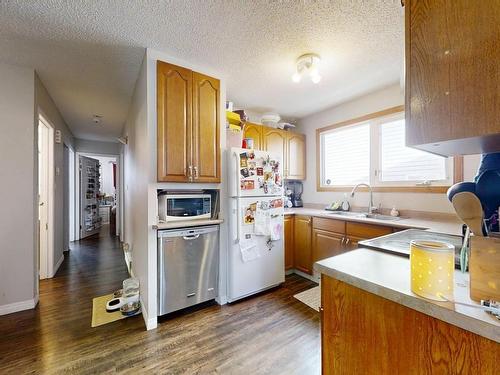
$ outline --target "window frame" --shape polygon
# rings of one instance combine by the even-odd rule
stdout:
[[[370,126],[370,181],[373,191],[380,192],[407,192],[430,193],[445,193],[452,184],[463,180],[463,158],[459,156],[447,161],[448,164],[447,169],[451,175],[449,178],[450,184],[440,184],[420,185],[418,181],[400,182],[381,182],[373,172],[380,169],[380,128],[376,126]],[[360,117],[344,121],[324,127],[316,129],[316,186],[318,192],[325,191],[335,191],[342,192],[349,191],[354,187],[351,185],[345,185],[328,186],[322,184],[322,177],[324,173],[324,166],[322,162],[323,145],[322,134],[337,129],[351,125],[355,125],[364,123],[375,120],[390,120],[404,117],[404,105],[401,105],[365,115]],[[369,190],[366,188],[361,188],[362,191]]]

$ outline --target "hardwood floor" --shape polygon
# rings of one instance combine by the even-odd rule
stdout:
[[[223,306],[212,304],[201,309],[193,309],[161,319],[157,330],[147,332],[141,316],[125,319],[95,328],[90,328],[92,298],[117,290],[128,273],[117,240],[105,236],[87,239],[73,245],[55,278],[40,282],[40,302],[36,309],[0,316],[0,373],[38,373],[42,374],[65,373],[79,374],[126,373],[198,374],[320,374],[320,350],[319,313],[293,298],[294,294],[314,286],[312,282],[296,275],[287,276],[284,286],[234,304]]]

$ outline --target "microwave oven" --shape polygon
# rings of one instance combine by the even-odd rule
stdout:
[[[162,222],[166,222],[190,220],[201,219],[210,219],[212,215],[211,210],[211,194],[180,194],[176,195],[166,194],[162,194],[158,196],[158,210],[159,220]]]

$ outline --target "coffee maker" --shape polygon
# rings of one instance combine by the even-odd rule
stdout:
[[[287,197],[291,203],[292,208],[293,207],[303,207],[302,196],[303,190],[303,186],[301,181],[296,181],[290,180],[286,182],[286,186],[285,188]]]

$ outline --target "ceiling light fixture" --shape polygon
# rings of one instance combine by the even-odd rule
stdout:
[[[301,81],[303,75],[307,73],[314,84],[319,83],[321,79],[318,68],[320,58],[317,54],[309,53],[301,56],[297,59],[296,66],[296,72],[293,74],[292,79],[293,82],[298,83]]]

